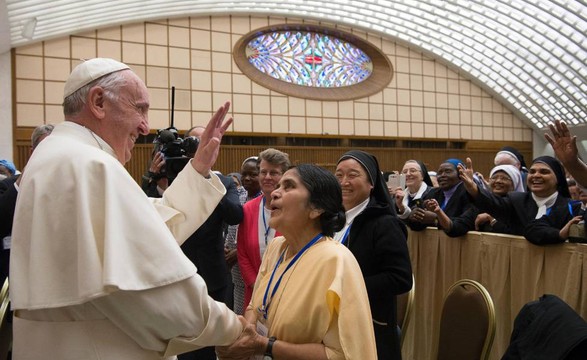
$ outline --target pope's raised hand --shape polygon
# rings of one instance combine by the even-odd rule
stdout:
[[[232,123],[233,121],[232,117],[225,121],[224,120],[230,107],[230,102],[227,101],[224,105],[220,107],[212,117],[206,127],[200,139],[199,145],[191,165],[203,176],[208,177],[211,169],[215,163],[219,153],[220,143],[225,132]]]

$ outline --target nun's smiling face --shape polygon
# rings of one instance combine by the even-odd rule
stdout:
[[[489,181],[490,187],[493,193],[500,196],[505,196],[509,192],[513,191],[514,187],[513,182],[509,175],[504,171],[498,170],[491,176]]]
[[[553,194],[557,189],[557,181],[556,176],[554,172],[547,164],[541,162],[537,162],[533,164],[529,170],[527,181],[528,189],[537,196],[542,197],[547,197]]]
[[[337,166],[335,174],[341,186],[342,190],[343,205],[346,211],[350,210],[364,201],[370,196],[371,190],[373,187],[370,182],[368,173],[359,162],[353,159],[347,159],[340,162]]]
[[[417,162],[410,161],[406,162],[402,169],[402,172],[405,176],[405,181],[406,185],[411,192],[417,191],[420,187],[423,181],[423,175],[420,166]]]

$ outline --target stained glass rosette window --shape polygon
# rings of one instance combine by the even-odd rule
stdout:
[[[259,85],[282,94],[314,100],[335,101],[363,98],[381,91],[392,81],[393,69],[387,56],[380,49],[369,42],[353,34],[334,28],[310,24],[275,24],[254,30],[244,35],[235,44],[233,50],[234,61],[240,70],[250,79]]]
[[[335,37],[315,32],[305,31],[276,31],[260,35],[251,40],[246,46],[245,53],[246,58],[257,70],[276,79],[297,85],[320,88],[337,88],[354,85],[365,81],[373,72],[373,62],[367,54],[357,47],[350,43]]]

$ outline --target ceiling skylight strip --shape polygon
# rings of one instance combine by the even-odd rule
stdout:
[[[9,16],[13,47],[28,42],[21,34],[22,24],[34,15],[39,19],[34,40],[47,38],[119,24],[183,16],[207,16],[217,14],[247,14],[272,16],[301,17],[318,20],[335,21],[344,26],[357,27],[393,38],[403,44],[452,62],[475,79],[486,82],[482,87],[509,102],[510,106],[533,123],[538,119],[550,120],[554,112],[571,116],[584,114],[587,110],[587,71],[585,66],[587,56],[587,7],[584,1],[565,1],[561,0],[541,1],[505,0],[501,1],[457,0],[446,1],[434,0],[376,0],[352,1],[334,0],[327,2],[312,0],[293,0],[282,2],[264,0],[254,1],[225,0],[175,1],[171,7],[168,1],[155,1],[121,0],[109,3],[106,13],[103,1],[87,0],[83,2],[53,1],[49,8],[44,0],[6,0]],[[535,100],[537,110],[527,110],[522,106],[529,96]],[[565,101],[551,95],[556,88],[560,96],[566,95]],[[44,16],[44,11],[56,11],[53,15]],[[527,86],[517,91],[521,81]]]

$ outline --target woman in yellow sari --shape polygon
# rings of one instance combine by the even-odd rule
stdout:
[[[270,225],[283,235],[272,242],[265,253],[255,285],[251,302],[248,307],[245,316],[258,332],[252,340],[248,337],[227,348],[216,348],[220,359],[276,359],[346,359],[369,360],[377,358],[368,298],[360,268],[351,252],[344,246],[332,240],[333,233],[341,229],[345,222],[345,215],[340,187],[336,178],[326,170],[315,165],[303,164],[286,171],[272,195],[272,213]]]

